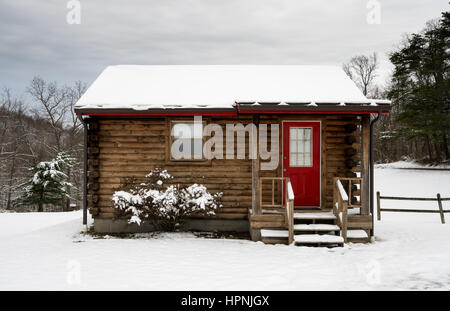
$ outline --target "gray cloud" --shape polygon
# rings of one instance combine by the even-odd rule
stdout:
[[[382,80],[390,69],[386,55],[401,38],[402,33],[419,31],[427,20],[440,17],[440,12],[448,9],[448,0],[388,0],[381,0],[381,25],[367,25],[367,0],[323,0],[309,1],[287,0],[146,0],[127,1],[111,0],[80,0],[82,7],[81,25],[67,25],[66,20],[66,0],[0,0],[0,86],[8,86],[20,95],[34,75],[66,83],[81,80],[91,83],[104,67],[114,64],[340,64],[356,53],[378,52],[381,58]]]

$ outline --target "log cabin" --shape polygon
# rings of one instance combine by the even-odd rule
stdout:
[[[373,126],[382,113],[390,113],[390,101],[366,98],[350,78],[337,66],[255,66],[250,65],[216,66],[185,65],[137,66],[122,65],[107,67],[94,82],[76,104],[75,111],[85,127],[85,142],[84,223],[89,211],[94,220],[94,231],[102,233],[152,231],[151,224],[129,224],[126,216],[112,206],[111,196],[127,178],[142,178],[151,170],[157,167],[166,169],[174,176],[173,183],[188,185],[195,183],[205,185],[210,192],[223,192],[222,206],[214,216],[202,216],[189,218],[183,226],[188,230],[249,232],[252,240],[268,243],[280,243],[304,245],[342,245],[347,242],[367,242],[373,240],[373,165],[372,138]],[[191,125],[196,117],[201,117],[201,125],[215,124],[226,130],[227,125],[253,125],[257,132],[264,126],[278,129],[278,135],[269,135],[265,142],[279,158],[275,166],[263,169],[268,160],[258,155],[250,157],[250,150],[255,150],[264,138],[250,139],[250,130],[244,132],[245,156],[230,156],[213,158],[202,156],[179,160],[172,155],[173,128],[178,124]],[[193,144],[204,144],[204,138],[193,137]],[[241,144],[238,139],[234,146]]]

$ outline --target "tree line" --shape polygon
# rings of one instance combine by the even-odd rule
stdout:
[[[450,158],[449,150],[450,120],[450,12],[443,12],[441,19],[429,21],[421,32],[406,36],[395,51],[389,53],[389,58],[394,67],[393,73],[387,86],[380,86],[375,83],[378,67],[377,55],[359,55],[351,58],[349,62],[343,64],[343,69],[367,97],[376,99],[387,98],[392,101],[392,109],[390,114],[382,117],[375,127],[375,161],[380,162],[391,162],[401,160],[414,160],[424,163],[448,163]]]

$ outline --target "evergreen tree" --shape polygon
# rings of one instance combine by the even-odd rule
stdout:
[[[25,193],[23,197],[17,200],[18,205],[38,206],[38,212],[42,212],[44,204],[50,204],[56,206],[63,206],[63,198],[69,198],[69,193],[68,191],[72,184],[66,181],[68,178],[64,171],[65,168],[72,167],[75,163],[75,159],[69,156],[67,153],[61,152],[51,161],[40,162],[29,169],[33,175],[25,185]]]
[[[397,119],[402,126],[399,135],[406,135],[410,138],[419,137],[427,141],[430,160],[440,161],[444,157],[447,161],[450,157],[449,152],[448,139],[450,132],[450,22],[450,12],[443,12],[441,20],[428,23],[426,28],[420,33],[411,35],[406,40],[403,47],[389,56],[395,67],[388,96],[399,111]],[[435,158],[432,153],[432,145],[434,144]]]

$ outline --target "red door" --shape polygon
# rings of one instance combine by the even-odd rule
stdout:
[[[320,122],[300,121],[294,122],[283,122],[283,177],[289,177],[293,188],[295,197],[294,202],[294,206],[307,207],[320,207],[320,137]]]

